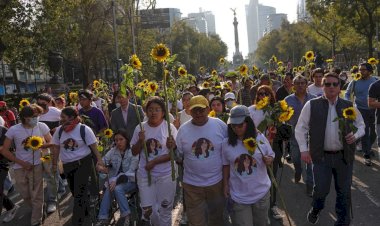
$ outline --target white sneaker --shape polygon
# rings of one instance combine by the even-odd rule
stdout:
[[[56,211],[56,204],[50,203],[49,205],[48,203],[47,212],[48,214],[52,213]]]
[[[4,223],[7,223],[13,220],[16,214],[19,207],[18,205],[15,205],[14,208],[6,212],[6,215],[3,220]]]

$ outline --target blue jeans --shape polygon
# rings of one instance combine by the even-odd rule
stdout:
[[[361,139],[362,146],[362,150],[364,155],[364,158],[370,158],[370,153],[372,146],[372,145],[376,139],[375,119],[375,111],[372,109],[358,109],[362,115],[363,119],[365,123],[365,134]]]
[[[314,180],[315,184],[314,189],[312,205],[314,209],[322,210],[325,204],[325,200],[330,190],[330,187],[332,176],[334,177],[334,181],[336,193],[337,194],[335,207],[337,218],[335,225],[348,225],[350,222],[351,191],[350,189],[352,182],[353,164],[348,165],[344,162],[342,152],[337,154],[325,154],[324,158],[321,162],[313,164]]]
[[[4,181],[3,189],[7,191],[13,186],[13,184],[11,178],[10,173],[8,172],[6,177]]]
[[[54,182],[54,175],[53,177],[52,173],[44,173],[44,177],[46,181],[47,185],[47,203],[56,203],[57,201],[57,192],[58,190],[58,193],[65,193],[66,191],[65,187],[60,176],[59,171],[57,171],[56,174],[56,185]],[[57,184],[58,188],[55,187]],[[56,190],[54,189],[58,189]]]
[[[128,201],[126,195],[126,193],[130,192],[136,188],[136,184],[133,182],[126,182],[128,183],[123,183],[116,186],[113,192],[110,192],[109,188],[106,189],[104,193],[102,201],[100,207],[98,219],[108,219],[109,217],[109,212],[112,200],[111,201],[111,197],[115,197],[120,209],[120,216],[123,217],[127,216],[130,212]]]
[[[300,150],[297,142],[293,134],[293,136],[290,140],[290,152],[295,169],[295,172],[298,174],[302,174],[302,166]],[[303,174],[303,177],[305,180],[306,185],[311,186],[315,185],[314,184],[313,173],[313,165],[311,164],[305,164],[305,169],[306,173]]]

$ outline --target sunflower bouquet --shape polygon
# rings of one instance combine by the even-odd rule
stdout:
[[[113,131],[110,129],[105,129],[102,133],[98,134],[99,139],[98,150],[103,155],[104,151],[105,151],[109,150],[112,146],[113,141],[112,143]]]
[[[272,127],[276,128],[283,124],[285,124],[290,120],[294,113],[294,109],[287,104],[285,100],[280,101],[275,103],[272,105],[270,104],[269,97],[264,97],[263,99],[256,104],[256,109],[261,110],[263,110],[265,117],[264,119],[257,127],[258,130],[264,132],[268,128],[272,128]]]
[[[353,124],[356,119],[357,115],[356,111],[354,107],[349,107],[342,110],[342,115],[335,118],[333,121],[334,122],[338,121],[339,129],[339,135],[341,140],[343,140],[344,135],[345,135],[351,132],[355,133],[357,130],[357,126],[356,128]]]

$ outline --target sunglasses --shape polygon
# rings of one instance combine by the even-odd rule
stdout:
[[[338,84],[340,83],[336,82],[331,83],[328,82],[324,83],[324,86],[327,87],[337,87],[340,85]]]
[[[270,94],[266,92],[260,92],[256,95],[261,96],[269,96]]]

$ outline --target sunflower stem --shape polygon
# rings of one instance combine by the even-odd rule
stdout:
[[[292,223],[291,223],[287,208],[285,204],[285,202],[279,187],[274,175],[273,171],[272,166],[267,166],[268,172],[269,170],[270,177],[274,186],[277,190],[280,197],[281,202],[284,208],[285,213],[290,226],[292,226]],[[263,157],[265,156],[261,149],[259,145],[257,145],[257,147],[259,151]]]
[[[169,112],[167,88],[167,83],[166,85],[167,80],[166,78],[164,65],[162,63],[163,73],[164,71],[163,80],[164,91],[165,101],[165,109],[166,107],[165,115],[167,123],[169,138],[171,135],[171,130],[169,116]],[[171,169],[172,181],[175,181],[175,175],[174,156],[174,152],[172,148],[169,148],[170,153]]]

